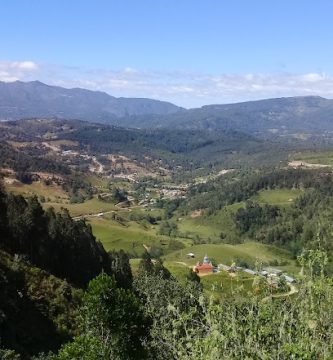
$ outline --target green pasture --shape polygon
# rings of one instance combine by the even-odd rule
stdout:
[[[245,274],[240,272],[236,273],[234,277],[230,276],[228,272],[222,271],[221,272],[208,275],[201,277],[201,282],[206,293],[214,298],[223,298],[233,296],[242,295],[240,296],[248,295],[248,293],[252,293],[252,286],[254,278],[253,276],[248,276]]]
[[[73,217],[84,215],[95,214],[103,212],[112,211],[116,209],[114,204],[100,201],[96,198],[91,198],[93,199],[88,200],[83,203],[77,203],[73,204],[66,202],[62,203],[54,202],[48,202],[44,204],[44,208],[53,207],[57,212],[62,208],[67,208]]]
[[[290,160],[301,161],[303,161],[309,163],[326,165],[333,166],[333,151],[321,151],[315,152],[317,151],[313,151],[309,152],[300,152],[294,153],[290,155]]]
[[[265,190],[261,191],[256,195],[252,198],[252,200],[262,204],[278,205],[285,206],[285,205],[289,205],[298,197],[304,193],[304,191],[300,189],[275,189],[273,190]]]
[[[246,295],[250,292],[252,292],[253,277],[241,272],[236,273],[234,277],[230,276],[226,271],[220,271],[222,272],[206,275],[201,277],[201,283],[206,293],[214,298],[221,299],[221,298],[239,294]],[[185,282],[188,274],[191,268],[187,265],[172,261],[165,261],[164,265],[178,281]],[[130,261],[133,274],[136,274],[139,266],[140,259],[131,259]]]
[[[235,230],[233,218],[234,213],[240,208],[244,206],[244,203],[237,203],[225,207],[213,215],[208,216],[204,214],[202,217],[192,218],[189,216],[178,221],[178,227],[181,232],[186,234],[197,235],[203,239],[220,239],[221,232],[226,237],[235,236]]]
[[[238,259],[245,261],[252,266],[258,265],[261,263],[268,263],[274,261],[288,265],[294,265],[294,262],[287,251],[283,251],[273,246],[252,242],[245,242],[247,243],[234,245],[224,244],[202,244],[196,245],[180,250],[171,253],[165,256],[166,261],[171,261],[185,264],[188,266],[193,266],[196,262],[201,261],[206,254],[211,258],[215,259],[217,263],[222,263],[228,265],[230,265]],[[195,259],[188,258],[187,254],[191,252],[195,254]]]
[[[64,201],[64,202],[68,201],[68,196],[64,190],[60,186],[56,185],[51,185],[47,186],[42,182],[34,182],[31,184],[23,184],[18,182],[13,184],[6,184],[6,190],[13,193],[18,195],[22,195],[26,197],[31,196],[43,196],[53,201]]]
[[[120,223],[114,220],[110,220],[102,218],[93,218],[88,221],[92,227],[93,233],[98,240],[100,240],[107,251],[112,250],[118,250],[122,249],[132,254],[136,254],[140,257],[145,250],[144,245],[149,248],[152,247],[160,249],[163,254],[173,251],[173,245],[175,242],[179,245],[184,246],[182,239],[174,239],[161,235],[157,235],[156,228],[152,226],[150,227],[145,226],[137,222],[131,221]]]

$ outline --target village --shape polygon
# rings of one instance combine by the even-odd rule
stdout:
[[[282,270],[271,267],[265,267],[257,271],[246,267],[238,266],[233,262],[230,266],[223,264],[219,264],[216,266],[213,265],[211,261],[207,255],[205,255],[202,262],[197,262],[197,264],[193,266],[192,270],[200,276],[203,276],[224,271],[228,273],[231,276],[236,276],[236,272],[243,272],[251,276],[259,276],[265,279],[270,286],[277,289],[280,285],[282,280],[289,285],[295,283],[296,281],[295,279],[287,274],[285,274]],[[195,258],[195,254],[189,253],[186,255],[191,258]]]

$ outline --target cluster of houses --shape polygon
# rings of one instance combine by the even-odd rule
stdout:
[[[250,275],[257,276],[262,276],[268,280],[272,283],[277,283],[280,278],[284,278],[287,283],[294,283],[296,279],[286,274],[284,274],[282,270],[270,267],[265,267],[260,271],[256,271],[248,268],[237,266],[234,263],[230,266],[224,264],[220,264],[215,268],[207,255],[206,254],[202,262],[198,262],[194,267],[193,265],[193,271],[201,275],[203,275],[215,272],[226,271],[229,273],[234,273],[238,271],[242,271]],[[194,253],[190,253],[186,255],[190,257],[195,257]]]

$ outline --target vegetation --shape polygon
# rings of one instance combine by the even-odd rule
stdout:
[[[294,297],[267,301],[265,297],[270,291],[256,282],[252,296],[240,298],[236,296],[238,289],[224,302],[218,304],[203,297],[200,286],[192,281],[182,285],[173,278],[166,279],[162,276],[145,273],[140,275],[133,284],[136,295],[124,290],[118,290],[111,278],[103,274],[90,283],[83,302],[82,313],[83,328],[74,341],[65,345],[57,355],[49,355],[48,359],[106,359],[111,357],[117,359],[196,359],[201,356],[210,359],[270,358],[277,359],[282,358],[307,359],[315,358],[330,359],[333,350],[332,325],[332,316],[329,310],[333,294],[332,282],[324,276],[325,255],[318,250],[303,253],[299,260],[306,270],[306,274],[299,283],[299,292]],[[128,318],[128,313],[136,315]],[[140,302],[146,305],[140,308]]]
[[[333,251],[332,242],[333,176],[329,167],[290,169],[285,162],[277,163],[273,152],[283,146],[256,139],[249,135],[229,131],[213,132],[205,130],[133,130],[75,121],[32,119],[0,126],[0,135],[4,140],[11,133],[10,143],[3,143],[2,171],[5,185],[0,189],[0,358],[21,360],[127,359],[330,359],[333,355],[333,320],[330,309],[333,298]],[[206,274],[193,272],[191,268],[207,254],[215,267],[220,264],[228,270]],[[236,270],[240,267],[259,271],[269,265],[295,278],[296,284],[282,276],[277,278]],[[289,145],[275,155],[280,159],[287,159]],[[258,160],[264,157],[265,161],[258,166]]]

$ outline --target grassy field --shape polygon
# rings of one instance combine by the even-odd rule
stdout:
[[[203,286],[206,293],[214,298],[220,298],[229,297],[232,295],[238,295],[242,296],[247,295],[253,291],[252,286],[254,278],[243,273],[237,273],[235,277],[231,277],[227,272],[223,271],[222,272],[209,275],[205,276],[201,278],[201,282]]]
[[[285,263],[288,265],[280,266],[274,266],[282,270],[290,275],[295,275],[299,273],[299,268],[288,252],[274,247],[253,242],[236,245],[218,244],[203,244],[197,245],[178,251],[173,252],[165,256],[165,265],[177,279],[184,281],[191,267],[203,259],[206,254],[218,263],[223,263],[229,265],[233,263],[237,258],[245,261],[254,269],[256,265],[268,263],[274,260],[280,263]],[[254,277],[243,272],[237,272],[233,278],[224,270],[219,273],[215,273],[201,277],[201,282],[207,294],[216,298],[220,298],[227,297],[231,295],[244,296],[252,294],[252,286]],[[186,256],[187,252],[193,252],[197,257],[193,259]],[[138,262],[134,265],[137,266]]]
[[[319,164],[333,166],[333,151],[317,151],[319,152],[314,151],[311,151],[307,152],[300,152],[290,155],[290,160],[301,161],[314,164]]]
[[[53,185],[48,186],[41,182],[34,182],[30,185],[18,183],[10,184],[6,184],[6,190],[15,194],[19,194],[25,196],[34,196],[32,195],[43,196],[53,201],[61,199],[65,202],[68,198],[68,196],[61,186]]]
[[[129,221],[122,224],[114,220],[110,220],[102,218],[94,218],[89,220],[92,227],[93,233],[97,239],[101,241],[106,250],[118,250],[122,249],[132,254],[137,254],[137,256],[141,256],[145,249],[143,245],[160,249],[164,255],[174,250],[172,246],[176,243],[183,246],[187,245],[186,240],[180,239],[174,239],[157,234],[155,226],[148,227],[134,221]]]
[[[192,237],[198,236],[202,239],[207,240],[212,240],[216,241],[221,239],[221,235],[230,242],[233,243],[233,239],[237,238],[237,230],[234,223],[233,216],[238,209],[244,206],[244,202],[240,202],[225,207],[213,215],[208,216],[204,214],[200,217],[192,218],[189,216],[178,219],[177,224],[180,232],[190,235]],[[297,189],[277,189],[275,190],[264,190],[252,197],[252,200],[261,204],[267,204],[281,206],[288,206],[293,203],[294,200],[303,193],[303,190]]]
[[[183,218],[177,222],[179,230],[183,233],[188,233],[192,235],[197,235],[204,239],[220,239],[221,232],[227,237],[234,236],[235,232],[234,223],[232,218],[234,213],[241,207],[245,205],[242,203],[238,203],[224,207],[214,215],[208,216],[204,215],[200,217],[194,218],[189,217]]]
[[[283,268],[287,271],[289,269],[295,269],[295,262],[291,258],[288,252],[269,245],[266,245],[254,242],[245,242],[247,243],[237,245],[221,244],[205,244],[195,245],[182,250],[173,252],[165,256],[165,260],[174,263],[183,263],[189,266],[195,265],[197,261],[201,261],[206,254],[211,258],[215,259],[217,263],[222,263],[230,266],[235,260],[239,259],[245,261],[254,268],[256,263],[268,263],[276,260],[279,263],[286,263]],[[190,252],[194,253],[196,257],[193,260],[185,255]]]
[[[67,203],[47,202],[43,204],[44,208],[53,207],[58,212],[62,207],[67,208],[72,216],[74,217],[82,215],[94,214],[102,212],[111,211],[116,209],[114,204],[100,201],[96,198],[86,201],[83,203],[73,204]]]
[[[251,292],[252,294],[252,286],[254,277],[241,272],[237,273],[235,277],[232,277],[227,273],[223,271],[219,273],[214,273],[201,277],[201,283],[207,295],[217,299],[239,294],[244,296]],[[190,269],[188,265],[172,261],[165,261],[164,265],[178,281],[185,282]],[[131,259],[130,261],[133,274],[137,273],[140,260],[138,259]]]
[[[303,190],[299,189],[277,189],[273,190],[264,190],[259,192],[256,196],[252,197],[252,200],[262,204],[278,205],[282,206],[289,205],[299,196],[303,193]]]
[[[122,249],[133,253],[134,251],[140,254],[144,251],[143,243],[147,246],[155,246],[160,245],[160,239],[155,235],[154,231],[145,229],[135,222],[131,222],[125,225],[122,225],[114,221],[108,220],[101,218],[96,218],[89,220],[93,230],[93,234],[102,242],[106,250],[111,250],[113,249],[118,250]]]

